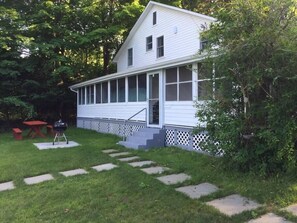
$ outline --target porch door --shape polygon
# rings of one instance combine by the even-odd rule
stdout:
[[[159,126],[160,122],[160,111],[159,102],[160,104],[159,81],[160,76],[157,72],[148,75],[148,97],[149,95],[148,100],[148,126],[154,127]]]

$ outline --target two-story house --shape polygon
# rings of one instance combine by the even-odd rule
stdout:
[[[207,79],[200,77],[198,72],[199,62],[204,59],[203,55],[197,54],[203,45],[199,34],[211,23],[216,20],[212,17],[151,1],[147,6],[130,32],[127,38],[113,60],[117,65],[117,73],[115,73],[76,84],[69,88],[77,93],[77,127],[91,129],[101,132],[116,134],[121,136],[126,135],[131,135],[141,129],[160,129],[164,131],[163,145],[175,145],[190,149],[199,150],[199,142],[204,139],[205,134],[192,135],[190,130],[200,122],[195,117],[196,109],[194,105],[196,100],[203,101],[209,93],[206,85]],[[125,146],[137,148],[144,148],[150,145],[131,144]],[[155,139],[151,141],[159,141]]]

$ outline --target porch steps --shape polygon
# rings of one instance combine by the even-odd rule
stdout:
[[[131,136],[127,137],[126,141],[120,141],[118,144],[122,145],[128,148],[139,149],[147,149],[155,147],[164,147],[165,143],[165,135],[166,131],[165,129],[149,128],[143,128],[136,132]]]

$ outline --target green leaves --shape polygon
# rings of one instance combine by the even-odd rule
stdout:
[[[206,127],[210,134],[212,141],[218,140],[222,148],[225,152],[228,163],[245,171],[260,171],[264,175],[280,171],[286,171],[296,166],[296,153],[291,151],[297,150],[297,129],[293,126],[297,126],[297,96],[295,88],[296,84],[297,56],[297,19],[296,8],[297,4],[295,0],[274,1],[270,0],[249,0],[245,1],[239,0],[233,0],[229,6],[221,10],[218,15],[219,21],[210,28],[205,34],[208,38],[212,46],[219,46],[219,48],[212,48],[210,54],[217,53],[218,57],[213,59],[218,68],[219,72],[233,83],[232,93],[223,95],[214,103],[209,103],[204,110],[197,112],[198,117],[204,117],[204,121],[208,123]],[[242,137],[250,135],[254,137]]]

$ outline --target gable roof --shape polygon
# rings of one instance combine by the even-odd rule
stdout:
[[[154,6],[158,6],[172,10],[178,11],[184,13],[205,19],[215,22],[216,20],[215,18],[205,15],[191,11],[176,7],[160,3],[152,1],[150,1],[141,15],[131,30],[128,36],[119,50],[115,56],[113,60],[113,62],[117,62],[120,54],[124,50],[126,46],[132,38],[142,23],[153,7]]]

